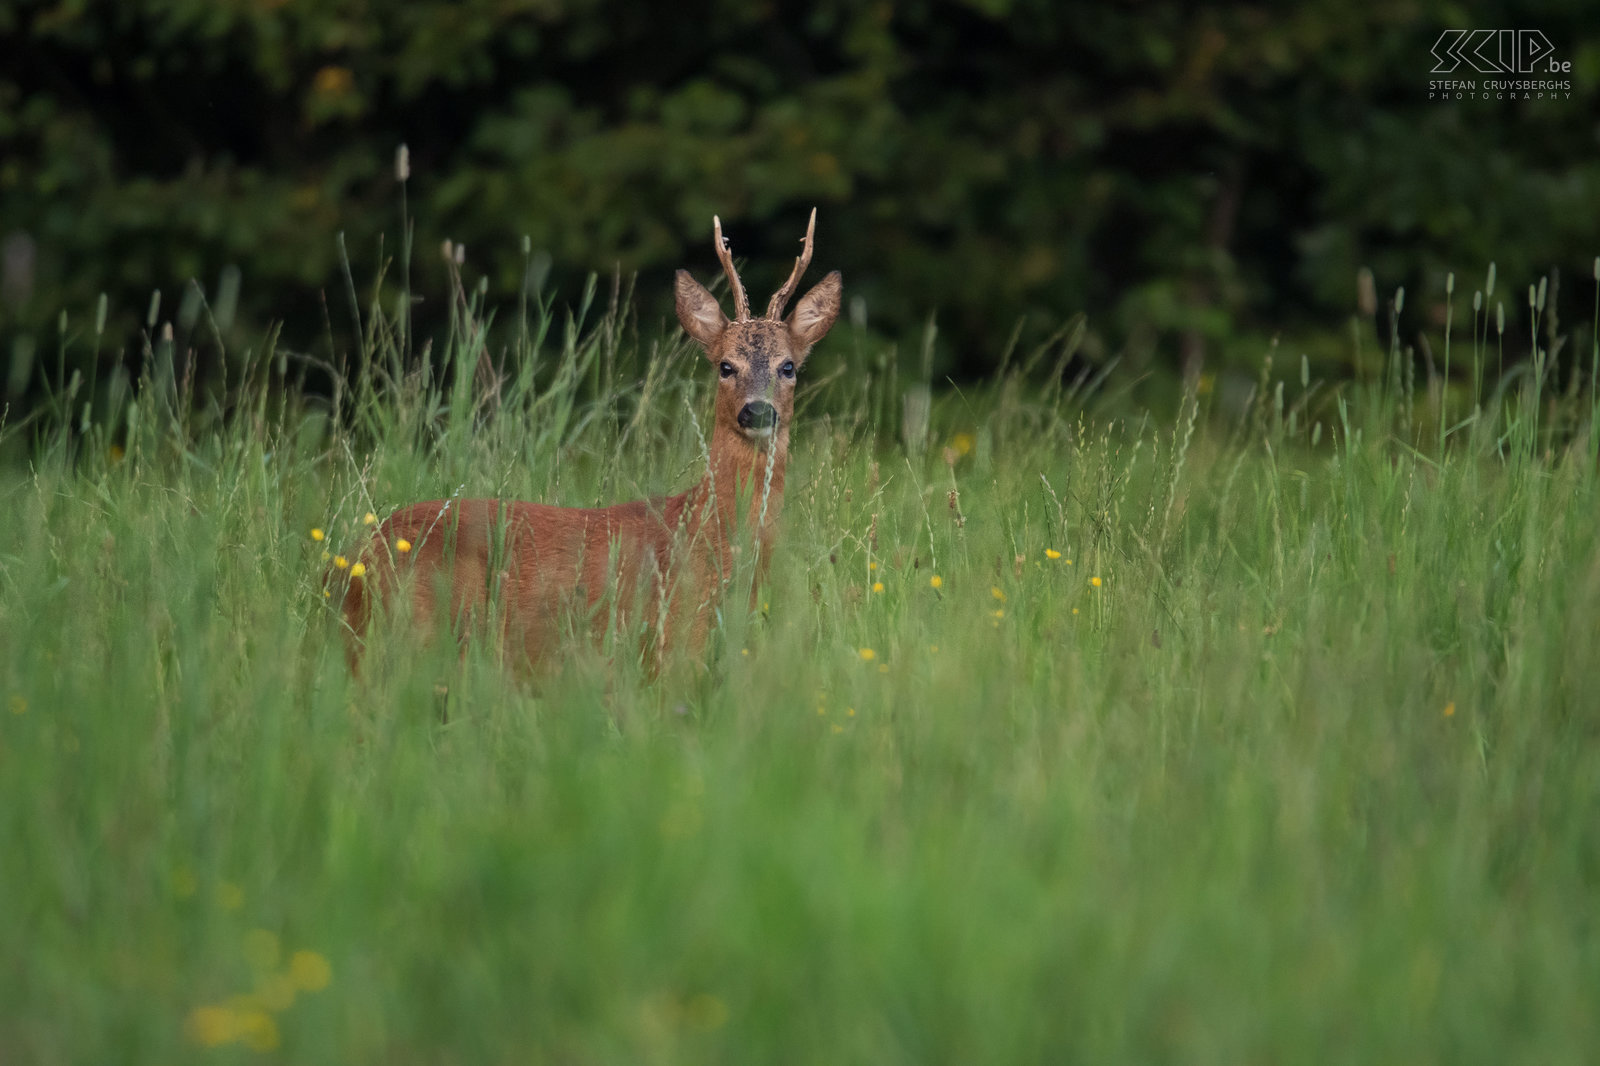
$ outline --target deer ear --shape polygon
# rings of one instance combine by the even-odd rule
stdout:
[[[839,316],[842,293],[842,277],[839,271],[833,271],[801,298],[788,318],[788,327],[797,345],[802,349],[808,349],[824,337]]]
[[[676,272],[675,291],[676,312],[681,325],[687,333],[709,351],[729,324],[716,299],[684,269]]]

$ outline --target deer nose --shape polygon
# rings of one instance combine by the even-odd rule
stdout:
[[[740,411],[737,417],[738,425],[744,429],[767,429],[776,425],[777,419],[777,412],[771,404],[764,401],[756,401],[745,405]]]

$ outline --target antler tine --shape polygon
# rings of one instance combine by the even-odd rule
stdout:
[[[749,304],[744,288],[733,263],[730,247],[723,237],[719,217],[714,215],[714,241],[718,257],[729,280],[735,304],[736,320],[743,321],[750,319]]]
[[[802,252],[797,258],[791,275],[781,288],[771,298],[767,312],[768,319],[776,319],[781,317],[787,302],[793,293],[809,264],[812,256],[816,208],[812,208],[804,240]]]

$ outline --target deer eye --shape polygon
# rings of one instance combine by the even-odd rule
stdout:
[[[779,371],[780,376],[789,379],[794,378],[796,370],[795,365],[792,361],[787,361],[780,366]]]
[[[734,367],[729,362],[722,362],[719,368],[721,378],[730,378],[734,376],[736,372]]]

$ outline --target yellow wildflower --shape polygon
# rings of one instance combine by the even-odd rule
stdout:
[[[311,538],[315,541],[320,542],[325,539],[325,532],[320,528],[313,528],[310,532]]]
[[[1446,705],[1443,711],[1443,716],[1450,717],[1454,715],[1456,710],[1456,705],[1454,701],[1450,701]]]
[[[369,526],[375,524],[377,521],[377,517],[375,513],[368,511],[363,518],[363,524]]]
[[[996,619],[1000,619],[1004,617],[1005,613],[1004,609],[996,609],[992,612],[992,616]]]
[[[1090,584],[1094,587],[1099,589],[1102,585],[1102,579],[1098,576],[1092,576],[1090,579]]]
[[[399,538],[396,542],[396,550],[402,553],[410,552],[413,544],[408,540],[404,538]]]
[[[720,1028],[728,1022],[730,1011],[722,1000],[710,994],[700,994],[689,1000],[685,1007],[684,1016],[689,1025],[698,1030],[709,1032]]]
[[[856,710],[852,707],[847,708],[847,717],[854,717],[856,714]]]
[[[836,723],[831,726],[831,732],[836,735],[844,733],[844,727],[841,725]]]
[[[366,568],[363,563],[357,562],[350,567],[350,576],[353,578],[362,578],[366,572]]]
[[[233,1041],[239,1032],[235,1012],[229,1008],[218,1006],[202,1006],[191,1011],[185,1021],[185,1033],[192,1042],[205,1047],[216,1047]]]
[[[992,597],[998,601],[1005,602],[1007,597],[1003,590],[996,586],[992,586],[991,591]]]
[[[299,950],[291,957],[288,974],[295,986],[304,991],[315,992],[327,987],[331,980],[331,967],[326,958],[317,952],[306,950]]]
[[[939,575],[935,574],[929,578],[929,583],[932,588],[936,590],[942,588],[942,579]]]
[[[1048,547],[1045,551],[1045,554],[1048,559],[1056,560],[1061,558],[1061,553],[1054,549]]]
[[[347,559],[342,555],[338,555],[334,557],[333,561],[335,568],[344,569],[349,565]]]
[[[265,1052],[277,1049],[281,1040],[278,1028],[273,1018],[264,1009],[234,1011],[237,1039],[254,1051]]]
[[[876,571],[878,568],[878,563],[875,561],[871,561],[869,564],[869,571]]]
[[[972,452],[975,445],[975,437],[968,433],[958,433],[951,438],[951,446],[959,455],[964,456]]]
[[[859,651],[859,657],[864,661],[872,661],[876,656],[876,652],[871,648],[861,648]]]
[[[884,592],[885,587],[882,582],[875,582],[872,587],[872,591],[875,593],[880,593]]]

